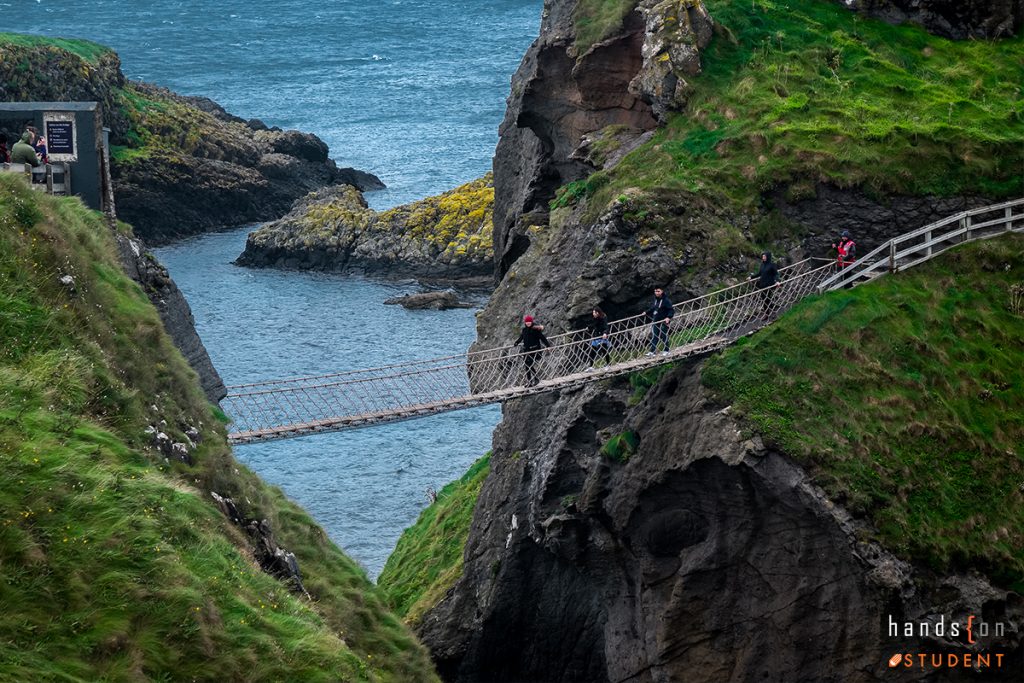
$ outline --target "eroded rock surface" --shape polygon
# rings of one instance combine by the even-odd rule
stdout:
[[[912,22],[920,25],[930,32],[955,39],[979,38],[984,39],[1008,37],[1019,33],[1024,15],[1024,4],[1019,0],[836,0],[845,6],[865,14],[893,23]]]
[[[875,544],[861,541],[857,523],[810,482],[803,470],[743,432],[723,408],[710,402],[699,381],[699,366],[678,367],[631,409],[626,382],[508,404],[494,441],[492,471],[481,492],[465,553],[464,574],[451,592],[424,618],[418,631],[447,681],[723,681],[834,681],[919,680],[921,673],[890,672],[884,653],[925,651],[962,653],[969,650],[954,639],[889,637],[887,620],[916,621],[946,614],[946,620],[987,613],[1012,624],[1013,634],[987,643],[1008,653],[1007,681],[1020,661],[1024,609],[1019,598],[973,575],[931,575],[915,570]],[[607,439],[628,430],[640,440],[625,464],[599,453]],[[940,680],[974,680],[972,671],[962,670]]]

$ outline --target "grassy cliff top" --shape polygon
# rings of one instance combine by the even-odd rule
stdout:
[[[464,548],[478,495],[490,468],[489,455],[481,458],[458,480],[447,484],[437,495],[437,499],[421,513],[416,523],[404,531],[377,582],[389,605],[410,624],[415,624],[455,583],[462,574]]]
[[[978,568],[1004,584],[1024,589],[1024,250],[1024,236],[1014,235],[963,246],[919,267],[851,290],[839,291],[805,300],[771,327],[708,361],[703,380],[774,444],[811,469],[820,485],[835,499],[873,523],[879,540],[905,557],[925,562],[938,570]]]
[[[218,415],[203,397],[196,377],[171,343],[145,293],[120,269],[111,232],[97,214],[84,208],[76,198],[57,199],[32,191],[19,177],[0,175],[0,575],[0,662],[5,680],[59,680],[436,681],[425,651],[385,607],[362,570],[340,552],[305,513],[232,459]],[[213,506],[211,490],[234,499],[246,517],[268,520],[279,543],[296,555],[312,600],[297,596],[257,567],[246,536]],[[185,426],[197,426],[202,437],[192,456],[194,464],[170,463],[153,451],[145,427],[161,419],[174,441],[184,441]]]
[[[699,194],[740,208],[755,205],[765,190],[784,186],[793,199],[813,195],[816,183],[863,187],[871,192],[950,196],[976,193],[996,197],[1021,193],[1024,174],[1024,96],[1019,75],[1024,71],[1024,38],[995,41],[953,41],[934,36],[915,26],[894,26],[850,12],[837,3],[818,0],[704,0],[717,28],[711,44],[702,54],[703,74],[688,79],[693,89],[686,111],[677,114],[649,141],[609,172],[599,172],[569,188],[569,197],[590,197],[588,210],[595,215],[630,187],[654,196]]]
[[[24,47],[53,47],[70,52],[91,63],[96,63],[102,55],[114,53],[109,47],[90,41],[82,39],[58,38],[53,38],[36,35],[0,32],[0,45],[14,45]]]

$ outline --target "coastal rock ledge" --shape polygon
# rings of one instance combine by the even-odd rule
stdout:
[[[296,202],[288,216],[264,226],[249,235],[245,249],[235,263],[245,266],[348,272],[417,278],[427,280],[457,281],[490,278],[493,266],[492,223],[494,189],[491,174],[442,194],[380,212],[370,209],[359,189],[349,185],[340,185],[313,192]]]

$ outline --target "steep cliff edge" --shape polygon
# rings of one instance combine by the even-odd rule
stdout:
[[[631,380],[647,395],[620,381],[507,404],[465,548],[461,577],[416,626],[446,681],[523,681],[972,680],[972,669],[889,669],[888,658],[898,652],[965,653],[962,638],[889,636],[887,620],[914,622],[975,618],[1005,624],[1005,637],[984,646],[1005,654],[1004,667],[983,672],[994,680],[1013,680],[1021,666],[1022,602],[1013,575],[1020,576],[1020,493],[994,475],[1020,471],[1019,422],[974,422],[971,400],[902,436],[921,440],[915,468],[935,467],[922,453],[949,453],[939,490],[907,474],[906,451],[878,449],[873,437],[850,431],[848,417],[824,412],[813,398],[828,365],[807,369],[785,354],[785,339],[776,364],[795,384],[776,389],[805,398],[815,422],[798,426],[827,434],[837,445],[809,456],[759,423],[737,398],[729,411],[719,373],[714,393],[704,386],[701,363]],[[554,332],[580,327],[595,304],[614,317],[643,311],[652,285],[666,285],[675,299],[748,277],[756,253],[767,247],[789,259],[824,255],[838,230],[852,230],[863,253],[890,236],[962,209],[1021,192],[1024,135],[1016,78],[1024,59],[1022,40],[954,42],[906,25],[892,26],[825,1],[636,3],[547,2],[540,35],[515,76],[495,163],[495,293],[478,322],[479,344],[493,346],[513,340],[522,313],[535,314]],[[924,276],[950,290],[938,318],[963,322],[1019,365],[1019,323],[968,322],[954,311],[957,291],[985,287],[984,311],[1005,306],[1008,281],[993,280],[1000,268],[963,264],[963,280]],[[909,362],[904,379],[939,388],[943,375],[969,376],[991,351],[957,344],[958,331],[921,319],[912,329],[943,330],[941,361],[923,370]],[[939,391],[995,398],[988,416],[1021,412],[1020,377],[981,387],[959,379]],[[876,426],[899,399],[874,394],[848,406]],[[813,332],[821,345],[846,330],[818,312]],[[864,345],[853,368],[877,369],[889,351]],[[585,81],[603,54],[615,54],[609,79]],[[1002,250],[1012,278],[1020,279],[1019,241]],[[974,456],[991,487],[972,488],[972,472],[959,466]],[[864,324],[866,334],[889,342],[908,332]],[[859,379],[894,392],[902,384],[867,373]],[[896,297],[894,317],[912,317],[914,302]],[[886,293],[857,293],[870,313]],[[984,497],[976,514],[964,505],[967,492]],[[908,337],[900,348],[926,348],[929,342]]]
[[[60,680],[431,681],[437,680],[425,651],[386,608],[363,571],[340,552],[304,512],[233,459],[225,438],[222,416],[204,398],[195,375],[172,344],[145,292],[122,271],[116,240],[102,218],[73,198],[52,198],[30,190],[21,178],[0,176],[0,565],[4,579],[0,584],[0,663],[3,680]]]
[[[1024,238],[1017,236],[961,249],[924,268],[808,302],[721,358],[507,405],[469,532],[460,579],[416,627],[446,681],[735,681],[1016,680],[1024,659],[1024,602],[1019,593],[1024,566],[1024,450],[1024,381],[1019,344],[1024,318],[1009,289],[1024,282]],[[933,654],[1003,653],[980,673],[960,667],[890,669],[890,655],[921,652]],[[990,636],[972,646],[947,631],[952,621],[965,625],[969,615],[988,624]],[[939,623],[948,627],[941,635],[906,637],[902,624]]]

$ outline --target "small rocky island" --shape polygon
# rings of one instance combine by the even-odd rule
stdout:
[[[310,193],[298,201],[287,216],[264,226],[249,235],[245,249],[236,263],[246,266],[349,272],[416,278],[423,280],[471,283],[490,279],[493,266],[492,225],[494,189],[491,173],[442,194],[380,212],[369,208],[360,190],[352,185],[338,185]]]

